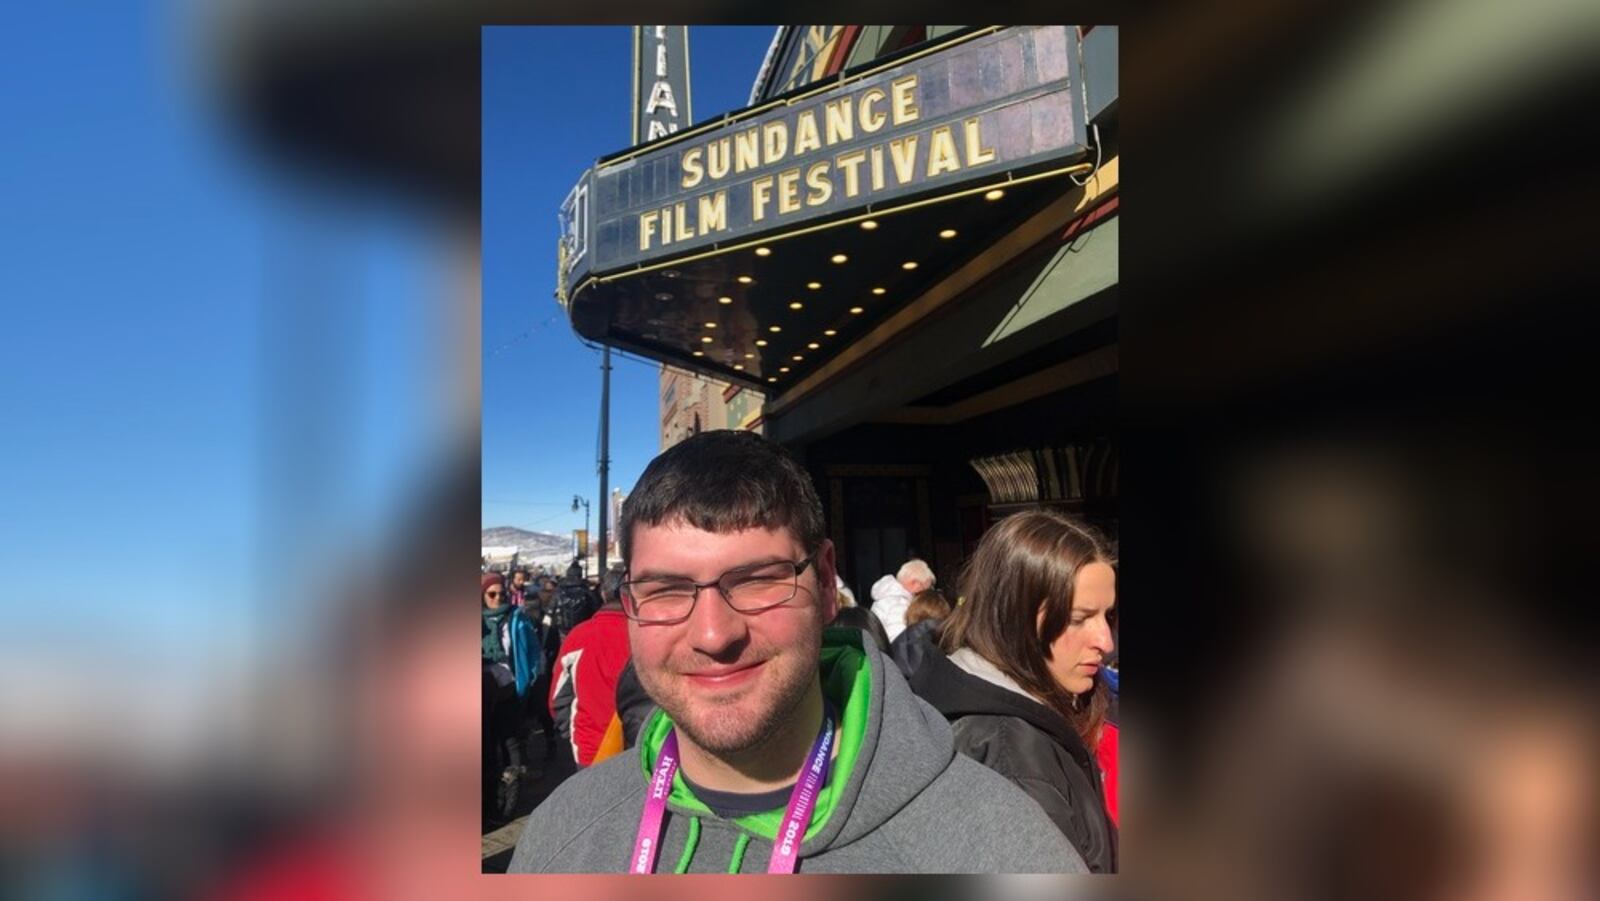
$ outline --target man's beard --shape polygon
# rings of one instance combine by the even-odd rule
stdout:
[[[787,733],[786,727],[798,711],[811,687],[816,684],[821,642],[819,633],[806,648],[800,648],[785,661],[798,666],[793,673],[762,672],[761,679],[782,675],[783,679],[760,686],[764,696],[739,695],[730,704],[720,704],[710,699],[695,697],[693,688],[683,676],[675,679],[676,694],[655,683],[652,676],[638,671],[642,687],[667,714],[677,729],[696,746],[720,757],[744,754],[758,750],[768,742]],[[748,713],[748,702],[753,699],[762,703],[764,708]],[[763,666],[769,668],[781,665],[776,658],[767,658]]]

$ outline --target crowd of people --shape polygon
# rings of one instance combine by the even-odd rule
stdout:
[[[625,559],[591,586],[574,567],[560,582],[520,571],[484,575],[485,804],[505,816],[525,744],[542,731],[549,753],[569,754],[578,769],[529,815],[509,868],[514,872],[748,872],[765,851],[769,872],[1114,872],[1118,869],[1116,781],[1115,558],[1104,538],[1067,516],[1043,508],[1014,513],[991,526],[947,595],[925,560],[913,559],[871,585],[871,607],[858,606],[843,582],[810,479],[779,446],[748,432],[702,432],[653,460],[625,505],[619,525]]]
[[[571,734],[571,705],[553,709],[554,687],[561,687],[563,647],[569,638],[602,609],[599,593],[575,561],[561,578],[517,566],[505,573],[484,571],[480,580],[483,668],[483,797],[486,819],[503,819],[516,810],[522,784],[530,770],[530,742],[535,734],[542,738],[546,760],[558,753],[561,737]]]

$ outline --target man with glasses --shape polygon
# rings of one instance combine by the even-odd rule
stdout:
[[[933,872],[1086,872],[1082,860],[1032,800],[1008,781],[956,752],[946,718],[913,696],[897,670],[855,629],[824,629],[836,611],[835,550],[824,534],[821,505],[810,479],[780,447],[750,432],[712,431],[689,438],[654,459],[623,506],[619,530],[627,575],[620,594],[637,676],[659,708],[645,723],[636,746],[569,779],[530,816],[511,863],[510,872]]]

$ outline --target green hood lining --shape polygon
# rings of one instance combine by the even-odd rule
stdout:
[[[861,645],[863,635],[858,629],[829,628],[824,630],[819,670],[824,697],[841,713],[838,728],[838,754],[828,784],[819,794],[805,840],[811,840],[826,826],[853,773],[866,731],[869,715],[871,685],[870,666]],[[655,764],[672,723],[663,711],[657,709],[646,722],[639,739],[641,770],[646,781],[652,777]],[[785,811],[781,808],[732,820],[741,829],[774,842]],[[689,791],[680,771],[674,778],[668,802],[693,813],[716,819],[716,815]]]

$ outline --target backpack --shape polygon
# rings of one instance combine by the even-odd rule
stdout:
[[[571,582],[560,586],[554,599],[555,603],[550,613],[552,625],[563,638],[576,626],[590,617],[598,606],[596,599],[592,592],[582,582]]]

